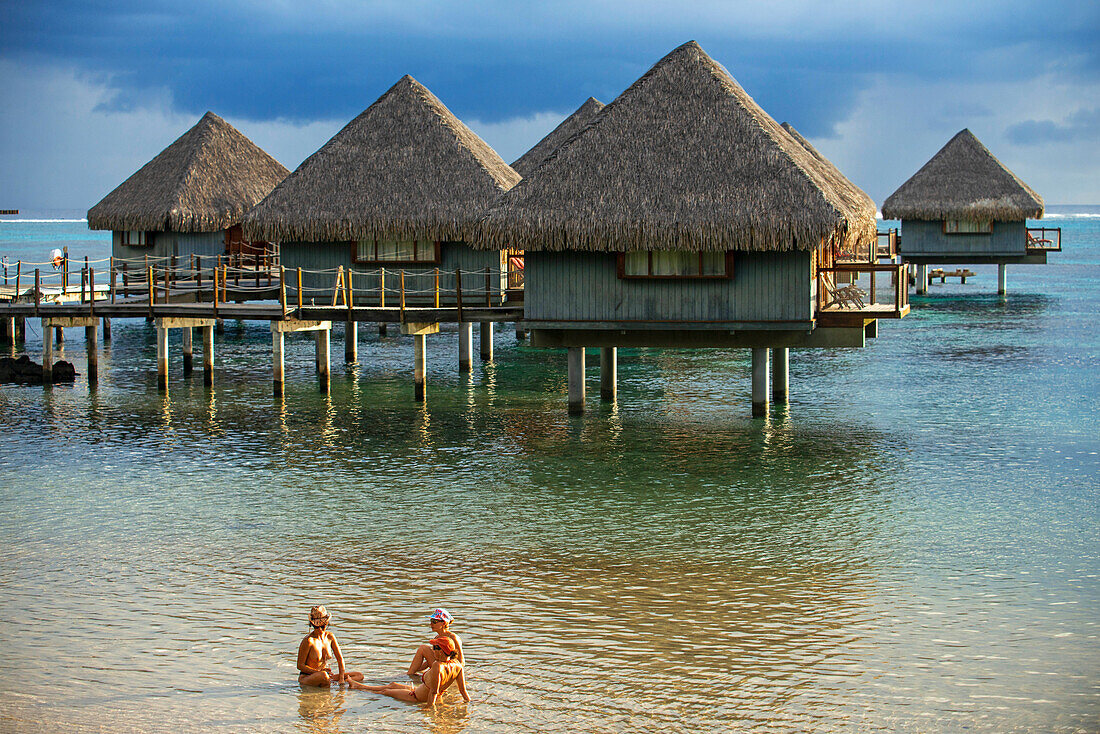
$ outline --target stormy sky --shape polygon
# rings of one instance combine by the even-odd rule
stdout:
[[[590,95],[608,103],[662,56],[686,40],[696,39],[778,122],[789,121],[880,203],[959,130],[967,126],[1004,162],[1051,203],[1100,204],[1100,3],[974,2],[693,2],[440,2],[432,0],[291,2],[287,0],[14,1],[0,1],[0,209],[87,209],[187,129],[208,109],[218,113],[292,170],[406,72],[412,74],[511,163]]]

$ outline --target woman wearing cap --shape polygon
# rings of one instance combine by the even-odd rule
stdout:
[[[458,662],[464,665],[464,659],[461,640],[457,635],[449,630],[449,626],[454,617],[444,609],[438,607],[429,617],[429,623],[432,631],[436,637],[445,637],[450,639],[454,644],[456,651],[456,658]],[[433,659],[431,642],[420,645],[408,669],[408,676],[421,675],[431,667]]]
[[[469,702],[470,698],[467,690],[462,663],[457,660],[457,648],[449,637],[440,636],[429,643],[433,661],[423,676],[423,681],[418,685],[396,682],[380,686],[364,685],[354,681],[348,681],[351,688],[370,691],[408,702],[435,704],[447,688],[453,683],[457,682],[459,692],[464,700]]]
[[[338,683],[344,681],[363,680],[363,674],[357,671],[346,672],[344,661],[335,636],[328,628],[330,616],[324,606],[315,606],[310,610],[309,623],[312,629],[299,646],[297,661],[297,667],[300,672],[298,678],[300,685],[328,687],[333,681]],[[331,657],[336,659],[339,671],[338,676],[332,676],[328,668]]]

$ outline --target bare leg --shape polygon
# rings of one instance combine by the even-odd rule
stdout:
[[[299,676],[299,683],[304,686],[325,687],[330,687],[331,681],[329,674],[325,671],[319,671],[306,676]]]
[[[350,687],[357,690],[366,690],[372,692],[380,693],[386,690],[399,687],[405,689],[412,690],[413,686],[409,684],[393,682],[382,685],[368,685],[357,682],[348,683]]]
[[[431,667],[431,654],[432,650],[431,645],[426,643],[419,646],[409,667],[407,675],[413,676]]]

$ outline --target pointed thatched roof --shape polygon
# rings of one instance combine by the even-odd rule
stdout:
[[[554,153],[559,146],[585,127],[598,112],[604,108],[604,104],[600,102],[593,97],[589,97],[573,114],[568,117],[526,153],[510,165],[522,176],[526,177],[546,159]]]
[[[105,197],[88,212],[88,226],[95,230],[128,230],[194,232],[213,232],[226,229],[240,222],[245,213],[268,194],[288,174],[288,170],[215,113],[207,112],[198,123]]]
[[[834,164],[817,151],[815,147],[806,139],[789,123],[785,122],[780,126],[806,149],[817,161],[828,176],[836,189],[843,192],[850,204],[865,208],[870,207],[873,211],[876,206],[871,197],[842,174]]]
[[[596,116],[594,120],[498,202],[479,224],[479,245],[500,249],[621,251],[647,249],[730,250],[775,250],[812,249],[824,242],[852,246],[874,240],[875,208],[850,201],[845,188],[838,188],[818,161],[759,107],[735,81],[693,41],[672,51]]]
[[[957,134],[916,173],[885,201],[882,209],[884,218],[896,219],[934,220],[953,219],[1019,221],[1043,216],[1044,204],[1042,198],[999,161],[967,128]]]
[[[482,140],[454,116],[429,90],[407,74],[309,158],[245,218],[245,231],[249,236],[280,241],[324,242],[375,238],[460,240],[463,228],[475,221],[500,194],[513,186],[521,178]]]

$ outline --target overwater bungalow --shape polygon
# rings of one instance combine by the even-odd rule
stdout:
[[[908,312],[898,266],[831,262],[830,252],[859,251],[875,242],[876,224],[874,204],[832,166],[826,166],[760,108],[732,77],[693,41],[667,55],[494,205],[479,224],[477,247],[522,248],[526,253],[525,319],[535,346],[569,348],[569,409],[581,411],[584,401],[584,347],[601,347],[602,397],[615,396],[616,347],[747,347],[753,350],[753,415],[764,414],[768,399],[768,364],[771,350],[776,399],[786,401],[788,353],[790,347],[862,347],[867,336],[877,335],[877,318],[900,318]]]
[[[1048,252],[1061,250],[1060,229],[1028,229],[1025,220],[1042,218],[1044,208],[1043,199],[1003,164],[966,128],[957,134],[916,173],[885,201],[881,210],[885,218],[901,220],[902,237],[899,243],[899,253],[904,261],[918,266],[917,291],[927,292],[929,264],[998,264],[998,294],[1006,293],[1006,266],[1010,264],[1045,264]]]
[[[305,161],[248,214],[243,225],[248,236],[279,241],[283,266],[289,271],[302,268],[302,295],[306,303],[326,301],[334,291],[333,272],[338,270],[346,280],[344,290],[355,305],[396,305],[399,298],[412,305],[440,298],[453,303],[456,292],[456,270],[466,272],[468,293],[480,288],[479,303],[502,302],[506,291],[506,266],[503,253],[474,249],[463,241],[463,232],[503,193],[521,177],[425,87],[407,74]]]
[[[207,112],[194,126],[90,209],[87,216],[89,227],[94,230],[112,230],[112,255],[116,260],[133,261],[145,259],[184,258],[243,253],[252,255],[265,247],[266,243],[252,243],[243,238],[240,223],[244,215],[270,192],[288,174],[288,170],[214,112]]]
[[[522,156],[511,164],[512,168],[523,177],[528,176],[546,159],[551,155],[566,141],[586,126],[599,111],[603,109],[605,105],[593,97],[589,97],[582,105]]]

